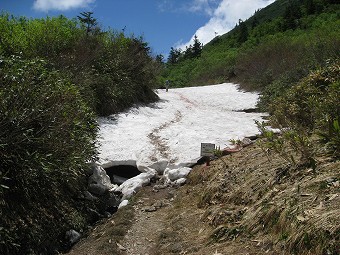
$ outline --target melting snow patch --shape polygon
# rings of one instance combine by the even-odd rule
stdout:
[[[150,183],[151,179],[152,178],[156,176],[156,171],[151,169],[148,170],[150,171],[143,173],[142,173],[126,181],[117,188],[114,190],[120,192],[123,194],[122,200],[124,200],[130,198],[130,197],[144,186]]]
[[[181,167],[177,168],[167,168],[164,172],[164,177],[166,178],[166,182],[169,183],[174,182],[179,179],[184,178],[190,173],[191,169],[192,168],[184,167]]]
[[[136,167],[142,173],[124,182],[114,190],[123,194],[123,201],[129,198],[143,186],[147,185],[156,175],[163,175],[164,183],[179,185],[185,183],[186,177],[197,160],[200,154],[200,143],[213,143],[217,147],[227,147],[231,139],[235,140],[259,133],[254,120],[262,121],[264,114],[254,112],[246,113],[239,110],[254,108],[258,99],[258,94],[239,91],[238,85],[227,83],[217,85],[176,89],[171,89],[167,92],[161,90],[157,92],[161,100],[153,105],[135,108],[123,113],[117,114],[107,118],[99,118],[98,122],[100,126],[99,137],[99,159],[98,164],[105,168],[124,165]]]

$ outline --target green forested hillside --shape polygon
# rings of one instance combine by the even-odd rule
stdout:
[[[336,1],[320,0],[310,0],[306,1],[300,0],[277,0],[271,5],[256,12],[252,17],[245,21],[240,21],[238,25],[227,34],[214,38],[211,42],[204,46],[200,58],[185,58],[185,51],[177,58],[177,62],[168,64],[164,72],[164,79],[170,79],[174,87],[209,84],[219,82],[234,81],[240,83],[245,89],[262,90],[269,85],[279,81],[286,82],[296,81],[308,74],[310,70],[324,65],[327,60],[336,60],[339,56],[340,42],[339,29],[340,25],[339,12],[339,6]]]
[[[83,191],[87,189],[86,173],[96,156],[97,116],[115,113],[128,107],[135,103],[146,103],[158,99],[151,89],[158,71],[158,64],[153,58],[148,44],[139,38],[114,31],[103,31],[96,25],[97,21],[90,13],[82,13],[79,17],[71,20],[63,16],[40,19],[28,19],[24,17],[14,17],[8,14],[0,14],[0,216],[0,254],[55,254],[58,249],[65,248],[65,231],[72,229],[79,230],[99,218],[92,213],[99,203],[79,199]]]

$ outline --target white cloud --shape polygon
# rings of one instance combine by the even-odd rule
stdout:
[[[33,8],[36,10],[40,11],[44,11],[46,12],[50,10],[59,10],[63,11],[76,8],[82,8],[86,7],[90,4],[95,2],[95,0],[35,0],[34,3]]]
[[[218,4],[218,0],[193,0],[188,7],[187,7],[189,11],[194,12],[202,12],[210,16],[213,15],[214,11],[215,7],[216,9],[216,4]]]
[[[204,14],[210,16],[211,16],[221,0],[182,0],[182,2],[178,1],[166,0],[158,0],[157,4],[158,8],[161,12],[172,12],[177,13],[190,12]]]
[[[262,8],[270,4],[276,0],[222,0],[216,9],[212,13],[209,21],[205,25],[201,27],[196,31],[192,37],[189,42],[184,43],[178,42],[174,47],[183,49],[191,44],[192,44],[194,35],[196,34],[199,40],[204,44],[208,43],[210,41],[214,38],[216,34],[221,35],[233,29],[240,19],[244,20],[250,17],[257,9]],[[201,2],[202,5],[205,2],[209,2],[209,0],[195,0],[195,2]]]

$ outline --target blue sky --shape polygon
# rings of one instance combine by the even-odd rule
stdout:
[[[0,9],[16,16],[23,16],[35,18],[39,18],[49,16],[54,16],[62,14],[71,18],[76,17],[81,11],[90,11],[94,12],[94,16],[104,30],[109,27],[120,30],[126,27],[126,32],[138,36],[143,36],[150,46],[155,54],[162,54],[166,56],[169,52],[171,47],[181,48],[183,49],[192,42],[192,38],[196,34],[201,42],[207,43],[217,34],[221,35],[233,28],[240,18],[245,19],[252,15],[257,9],[262,8],[275,1],[273,0],[0,0]]]

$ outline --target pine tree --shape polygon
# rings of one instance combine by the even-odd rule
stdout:
[[[187,46],[185,51],[184,54],[184,59],[189,59],[193,58],[193,47],[194,46],[190,45],[188,46]]]
[[[156,63],[158,63],[162,65],[164,64],[164,56],[162,54],[158,54],[155,58]]]
[[[239,21],[239,25],[238,28],[239,32],[237,40],[240,44],[245,43],[243,42],[247,41],[248,37],[248,29],[245,23],[240,19]]]
[[[286,9],[284,15],[284,26],[285,30],[291,29],[295,30],[298,26],[298,19],[300,19],[302,15],[301,12],[301,5],[298,3],[291,1],[289,1],[289,4]]]
[[[171,50],[170,50],[167,62],[169,64],[174,64],[178,63],[179,60],[181,55],[181,50],[179,49],[175,49],[172,47],[171,46]]]
[[[194,37],[194,43],[192,47],[192,57],[195,58],[199,58],[201,55],[203,47],[203,45],[199,40],[196,34]]]
[[[86,25],[86,34],[88,35],[91,31],[97,24],[97,19],[93,18],[92,16],[93,12],[81,12],[80,15],[82,16],[77,16],[77,17],[80,21],[82,23]]]

